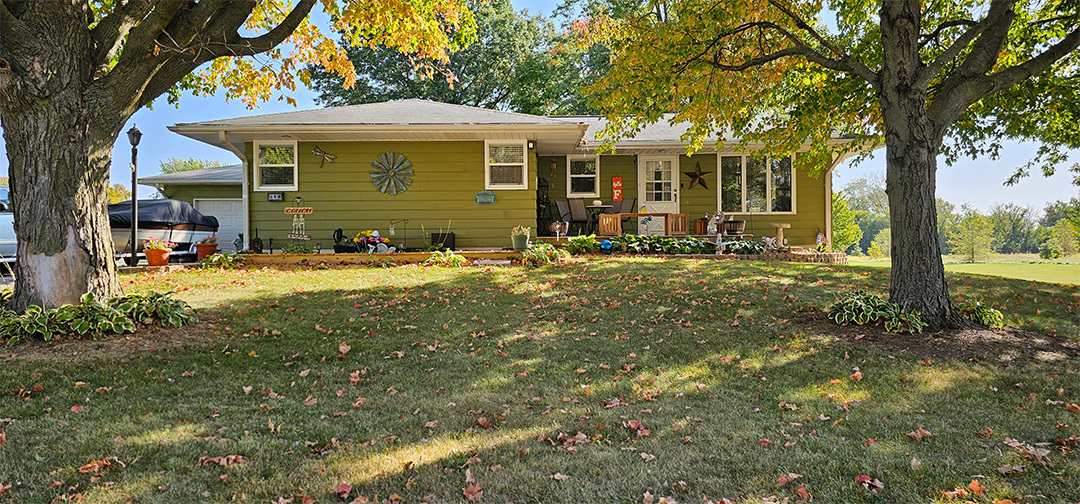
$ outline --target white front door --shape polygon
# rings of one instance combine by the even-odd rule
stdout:
[[[638,184],[639,206],[644,206],[647,213],[679,213],[678,173],[679,165],[679,156],[638,156]],[[638,234],[663,234],[665,229],[664,219],[660,217],[639,218]]]
[[[205,215],[217,217],[219,224],[217,234],[220,251],[234,251],[233,242],[243,230],[243,199],[237,198],[235,199],[195,199],[194,204],[195,209]]]

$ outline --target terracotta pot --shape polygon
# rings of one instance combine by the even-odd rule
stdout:
[[[196,243],[197,256],[200,261],[213,254],[217,251],[218,247],[217,243]]]
[[[145,250],[146,259],[149,266],[164,266],[168,264],[168,261],[171,250],[165,249],[153,249],[151,250]]]

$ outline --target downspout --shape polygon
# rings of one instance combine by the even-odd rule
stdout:
[[[243,152],[235,147],[232,143],[228,141],[224,130],[219,130],[219,142],[228,150],[232,152],[241,160],[242,170],[242,196],[243,218],[243,230],[244,242],[241,246],[241,249],[247,248],[245,244],[250,241],[249,222],[248,161]]]

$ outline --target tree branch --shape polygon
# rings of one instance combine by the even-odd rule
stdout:
[[[121,3],[92,29],[90,35],[95,45],[93,58],[94,66],[102,70],[106,69],[129,31],[153,9],[158,0],[130,0],[125,3]]]
[[[986,17],[965,32],[944,51],[936,57],[934,61],[925,67],[921,72],[919,83],[925,86],[936,77],[948,63],[954,59],[978,37],[991,27],[997,25],[1008,14],[1012,14],[1012,8],[1016,0],[994,0]],[[1008,16],[1008,21],[1005,25],[1005,35],[1007,35],[1007,27],[1011,22],[1013,16]],[[935,33],[939,32],[943,28],[939,26]]]
[[[941,23],[933,32],[921,36],[922,40],[919,46],[924,46],[930,42],[938,39],[943,31],[949,28],[960,26],[967,26],[970,28],[978,26],[978,22],[966,18],[962,19],[952,20]]]
[[[221,44],[216,48],[210,48],[215,57],[229,56],[249,56],[265,52],[280,44],[294,32],[313,7],[316,0],[300,0],[290,13],[275,27],[265,34],[257,37],[241,38],[234,42]]]
[[[767,0],[771,4],[796,22],[796,26],[807,33],[825,47],[829,49],[839,60],[850,66],[849,72],[858,75],[877,88],[877,74],[861,61],[844,52],[821,35],[799,16],[791,10],[776,0]]]

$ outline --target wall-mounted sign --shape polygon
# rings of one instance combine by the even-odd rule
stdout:
[[[612,176],[612,201],[622,201],[623,197],[623,178],[620,176]]]
[[[312,238],[308,235],[304,234],[301,234],[291,233],[287,235],[288,238],[296,240],[309,240]]]
[[[311,215],[314,211],[312,207],[287,207],[283,209],[285,215]]]
[[[271,192],[267,194],[268,201],[275,202],[282,202],[284,199],[284,192]]]
[[[484,191],[476,192],[475,197],[476,203],[480,205],[494,205],[496,201],[496,193],[489,191]]]

